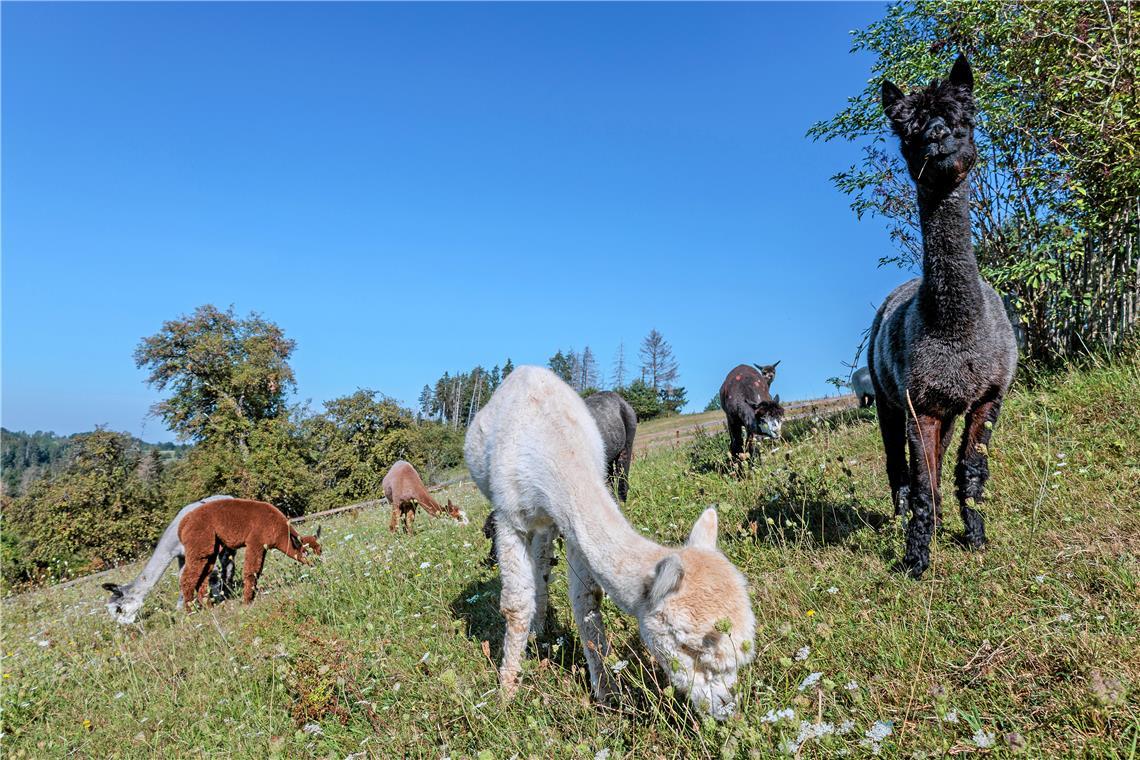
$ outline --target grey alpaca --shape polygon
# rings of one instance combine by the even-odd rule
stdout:
[[[980,549],[986,542],[983,517],[977,510],[988,475],[987,446],[1017,363],[1017,347],[1013,330],[998,294],[980,276],[972,244],[969,211],[970,186],[967,177],[975,162],[973,76],[966,58],[959,56],[948,78],[906,96],[889,80],[882,84],[882,102],[917,190],[923,241],[923,277],[898,286],[885,300],[872,324],[868,357],[895,511],[900,516],[911,510],[902,565],[916,579],[929,567],[930,543],[936,520],[941,520],[941,465],[957,415],[966,415],[955,474],[955,484],[968,546]]]
[[[611,485],[621,502],[626,502],[628,491],[628,475],[632,460],[634,440],[638,421],[636,413],[630,404],[615,391],[603,391],[591,395],[585,399],[586,405],[597,425],[602,438],[608,477]],[[489,567],[496,565],[495,518],[492,510],[485,521],[482,532],[492,543],[486,563]]]
[[[862,367],[855,371],[852,376],[850,385],[853,393],[858,399],[860,408],[868,408],[875,403],[875,391],[871,379],[869,367]]]
[[[612,391],[604,391],[593,394],[585,399],[586,405],[598,426],[602,438],[610,483],[621,502],[625,502],[628,494],[628,474],[632,460],[634,439],[638,422],[636,414],[631,405],[617,393]]]

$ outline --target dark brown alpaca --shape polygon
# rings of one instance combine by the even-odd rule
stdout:
[[[941,509],[941,463],[953,436],[956,416],[965,415],[965,428],[958,454],[955,483],[968,546],[979,549],[986,541],[983,517],[977,509],[988,475],[988,445],[1004,396],[1015,373],[1018,347],[1001,299],[981,277],[972,244],[968,176],[975,163],[973,75],[966,58],[959,57],[946,80],[907,95],[887,80],[882,85],[882,102],[917,190],[923,243],[923,276],[897,287],[881,306],[871,328],[868,359],[887,462],[888,476],[897,515],[911,511],[902,566],[917,579],[930,564],[930,540]]]
[[[414,467],[403,459],[395,463],[384,477],[382,484],[385,497],[391,506],[392,514],[389,528],[391,532],[395,532],[402,517],[407,534],[412,534],[417,504],[423,506],[432,517],[437,517],[446,511],[449,516],[462,523],[467,523],[465,514],[448,500],[446,508],[440,506],[430,495]]]
[[[186,516],[179,525],[178,534],[185,550],[185,565],[181,574],[182,598],[187,610],[191,610],[195,600],[201,601],[207,590],[206,581],[220,553],[224,550],[246,549],[243,571],[244,587],[243,602],[249,605],[253,600],[268,548],[275,548],[299,562],[308,564],[307,550],[320,556],[319,529],[316,535],[302,537],[293,529],[288,520],[275,506],[264,502],[241,499],[221,499],[205,503]]]
[[[773,399],[770,394],[770,384],[775,375],[775,365],[753,365],[759,369],[742,364],[729,372],[720,390],[721,407],[725,414],[730,437],[730,450],[734,462],[740,463],[743,451],[752,452],[754,436],[758,435],[767,438],[779,438],[784,411],[780,404],[778,395]]]

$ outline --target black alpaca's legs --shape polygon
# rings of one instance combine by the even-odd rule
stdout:
[[[730,453],[734,465],[738,466],[742,463],[741,455],[744,450],[743,437],[740,427],[734,425],[729,427],[730,443]]]
[[[937,499],[935,505],[935,527],[940,527],[942,523],[942,498],[941,487],[942,465],[945,453],[948,449],[952,440],[954,432],[953,420],[944,420],[936,454],[934,477],[935,481],[935,492]]]
[[[887,473],[896,517],[905,516],[909,503],[909,477],[906,454],[906,438],[907,420],[902,410],[881,403],[878,412],[878,419],[886,457]]]
[[[910,463],[911,475],[909,495],[911,515],[906,538],[906,552],[902,563],[913,578],[919,578],[930,565],[930,546],[934,525],[934,516],[940,497],[937,485],[937,470],[940,464],[937,459],[938,448],[942,431],[942,422],[940,418],[927,415],[919,415],[917,421],[908,419],[907,433],[910,449]]]
[[[614,464],[613,471],[613,478],[618,498],[623,503],[626,501],[628,492],[628,477],[632,456],[632,449],[628,447],[620,453]]]
[[[965,529],[965,540],[970,548],[981,548],[986,542],[983,515],[974,507],[983,500],[985,484],[989,477],[988,460],[988,447],[1000,410],[1002,398],[998,397],[981,401],[967,413],[964,433],[960,449],[955,474],[956,492]]]

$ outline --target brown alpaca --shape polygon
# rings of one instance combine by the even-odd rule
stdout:
[[[385,497],[391,506],[392,514],[389,526],[390,532],[395,532],[402,516],[407,534],[412,534],[417,504],[423,506],[433,517],[437,517],[445,511],[452,518],[462,523],[467,523],[466,515],[448,500],[446,508],[442,507],[431,497],[414,467],[403,459],[395,463],[384,477],[382,484]]]
[[[242,499],[220,499],[205,503],[185,517],[179,526],[178,533],[185,550],[185,565],[181,573],[182,598],[189,612],[195,599],[202,601],[207,588],[206,581],[220,552],[224,549],[232,551],[244,547],[246,551],[243,573],[244,584],[243,603],[248,604],[253,601],[267,550],[273,547],[299,562],[309,564],[306,549],[320,556],[319,529],[316,535],[301,537],[291,526],[287,518],[274,506],[264,502]]]

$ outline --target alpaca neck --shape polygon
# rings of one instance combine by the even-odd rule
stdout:
[[[643,600],[647,580],[653,576],[656,565],[670,550],[639,534],[625,519],[608,488],[600,481],[582,486],[567,515],[569,529],[562,532],[585,558],[598,584],[625,613],[635,615]]]
[[[919,190],[918,198],[923,240],[923,277],[918,299],[929,330],[936,332],[943,327],[959,332],[978,321],[982,303],[978,266],[972,243],[969,212],[970,185],[964,181],[948,192],[941,193]]]
[[[169,565],[179,554],[176,548],[165,546],[161,543],[148,560],[138,577],[129,584],[129,590],[126,596],[142,599],[146,597],[162,576]]]

